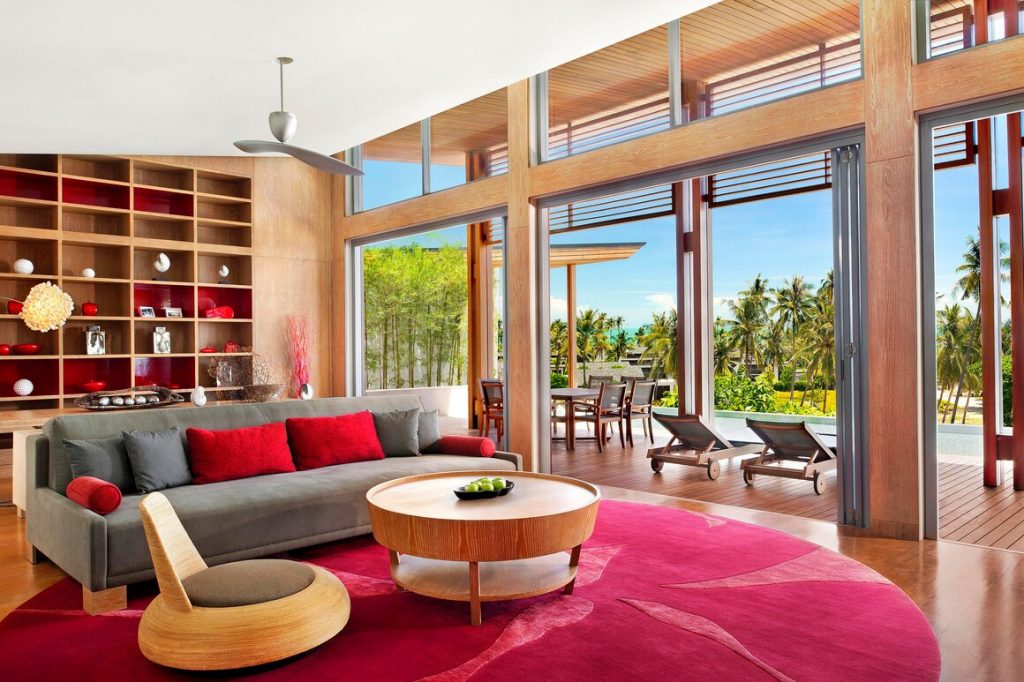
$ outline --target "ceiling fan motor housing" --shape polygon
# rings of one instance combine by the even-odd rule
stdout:
[[[296,131],[297,127],[297,117],[293,113],[286,111],[274,111],[269,114],[269,126],[274,136],[279,142],[286,143],[292,138]]]

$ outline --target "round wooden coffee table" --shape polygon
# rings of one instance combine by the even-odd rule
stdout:
[[[481,621],[481,602],[523,598],[562,589],[571,594],[582,544],[593,533],[601,492],[594,486],[576,479],[536,473],[500,471],[464,471],[410,476],[379,484],[367,492],[373,535],[378,542],[389,550],[392,578],[400,588],[435,598],[470,602],[471,623],[478,626]],[[504,477],[515,482],[515,488],[503,497],[466,501],[457,499],[452,490],[483,476]]]

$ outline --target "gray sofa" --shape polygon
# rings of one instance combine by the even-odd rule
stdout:
[[[110,437],[129,430],[158,430],[176,426],[223,429],[251,426],[297,417],[335,415],[368,410],[375,412],[412,409],[421,405],[416,395],[400,395],[168,409],[64,416],[49,421],[28,446],[27,534],[31,561],[43,554],[82,584],[87,604],[94,593],[154,578],[138,507],[142,495],[126,495],[117,511],[103,517],[68,499],[63,493],[72,476],[62,440]],[[365,534],[371,531],[365,492],[376,484],[406,475],[459,470],[520,470],[521,458],[515,454],[498,452],[493,459],[435,454],[412,457],[395,457],[202,485],[190,485],[164,490],[201,555],[210,566]]]

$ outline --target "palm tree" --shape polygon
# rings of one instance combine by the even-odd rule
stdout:
[[[805,339],[805,347],[810,365],[814,368],[815,373],[823,377],[823,393],[821,411],[827,413],[827,397],[831,380],[835,375],[836,366],[834,326],[835,315],[834,304],[830,297],[819,296],[815,306],[815,311],[807,326],[807,333]],[[808,395],[805,389],[804,398]]]
[[[799,355],[796,350],[800,329],[813,309],[812,294],[812,287],[804,281],[803,276],[796,276],[791,279],[785,281],[783,288],[771,291],[774,300],[770,310],[771,314],[776,316],[779,322],[788,329],[792,353],[792,371],[789,400],[793,401],[799,359]]]
[[[646,330],[645,334],[637,339],[645,348],[641,358],[652,360],[651,377],[656,379],[662,376],[675,376],[677,365],[677,313],[674,308],[664,313],[652,315],[652,323]]]
[[[957,381],[960,373],[960,364],[962,359],[963,317],[963,309],[958,303],[947,305],[939,312],[936,327],[936,375],[937,383],[940,388],[939,403],[943,402],[945,392],[948,388],[951,398],[953,387]],[[949,407],[948,403],[943,411],[942,421],[945,422]]]
[[[770,300],[770,294],[768,286],[768,281],[759,274],[750,282],[747,289],[738,293],[738,298],[742,300],[747,300],[751,303],[762,319],[767,317],[767,311]]]
[[[774,319],[763,328],[761,342],[765,362],[773,368],[774,376],[777,381],[779,369],[787,354],[787,335],[784,324],[778,319]]]
[[[731,374],[732,369],[731,364],[731,355],[733,350],[727,324],[720,318],[716,318],[713,328],[713,352],[714,374],[716,376]]]
[[[608,327],[608,316],[591,308],[587,308],[580,311],[576,323],[577,353],[583,361],[583,375],[587,375],[587,363],[596,359],[606,351],[609,347],[607,335]]]
[[[729,321],[729,333],[733,348],[738,348],[741,352],[745,372],[749,377],[752,364],[758,364],[762,356],[760,345],[760,334],[764,320],[764,315],[756,298],[744,297],[734,301],[729,301],[729,307],[734,319]]]
[[[551,322],[549,338],[550,338],[550,355],[556,371],[563,371],[563,358],[567,364],[568,347],[567,329],[567,323],[559,318]]]

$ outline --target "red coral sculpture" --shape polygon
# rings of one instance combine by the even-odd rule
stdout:
[[[297,397],[301,386],[309,382],[310,376],[308,325],[306,318],[302,316],[288,316],[288,334],[292,357],[292,365],[293,389]]]

